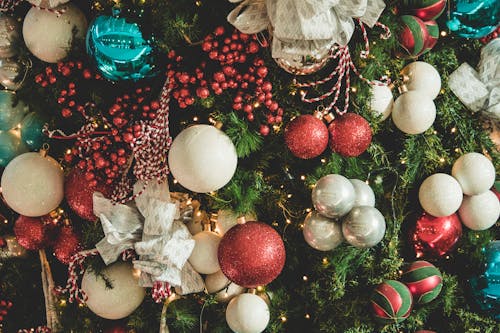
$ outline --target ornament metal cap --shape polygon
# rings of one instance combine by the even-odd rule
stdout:
[[[409,91],[409,90],[406,84],[401,84],[403,85],[398,86],[398,90],[400,94],[403,94]]]
[[[50,148],[49,144],[45,143],[39,151],[39,153],[42,157],[46,157]]]
[[[244,224],[246,223],[246,219],[245,216],[241,215],[243,216],[239,216],[237,219],[237,223],[240,224]]]
[[[332,122],[335,118],[335,115],[334,114],[330,112],[330,113],[327,114],[323,117],[326,121],[328,123]]]

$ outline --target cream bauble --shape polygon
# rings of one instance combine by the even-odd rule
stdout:
[[[462,188],[464,194],[469,195],[476,195],[488,191],[493,185],[495,181],[495,169],[492,162],[485,156],[483,154],[472,152],[461,156],[454,164],[452,170],[452,176],[458,181]]]
[[[392,119],[396,127],[406,134],[419,134],[424,132],[431,127],[436,117],[436,108],[432,99],[418,91],[408,91],[399,96],[395,102],[392,111]]]
[[[426,178],[419,188],[419,200],[422,207],[426,212],[436,217],[441,217],[448,216],[456,212],[462,203],[463,193],[459,183],[450,175],[442,173],[436,173]]]
[[[85,16],[79,8],[72,3],[68,3],[55,8],[50,11],[34,7],[29,10],[24,20],[23,29],[23,35],[26,46],[34,56],[45,62],[55,63],[65,58],[68,54],[75,38],[82,39],[85,35],[87,27],[87,21]],[[58,16],[55,11],[64,9],[64,12]]]
[[[215,191],[226,185],[231,179],[237,167],[237,156],[235,146],[226,134],[213,126],[207,125],[194,125],[183,130],[174,140],[171,146],[168,157],[168,161],[170,168],[172,174],[181,185],[191,191],[201,193]]]
[[[355,197],[354,207],[359,206],[368,206],[375,207],[375,196],[373,191],[371,187],[367,183],[362,181],[358,179],[349,179],[354,188],[356,199]]]
[[[88,297],[86,304],[91,311],[102,318],[113,320],[120,319],[129,316],[143,301],[145,294],[144,288],[138,285],[139,271],[133,269],[132,264],[127,262],[118,262],[104,269],[102,272],[112,285],[112,289],[108,287],[105,281],[100,275],[96,275],[93,271],[87,270],[83,277],[81,287]]]
[[[233,298],[228,305],[226,311],[226,322],[233,332],[240,333],[259,333],[265,330],[269,322],[270,316],[269,309],[265,301],[260,297],[253,294],[245,293]]]
[[[229,229],[238,224],[238,217],[235,213],[230,210],[219,210],[217,213],[217,217],[216,230],[221,236],[225,234]],[[242,217],[247,221],[256,221],[257,219],[256,215],[252,213],[248,213]]]
[[[470,229],[479,231],[480,230],[485,230],[493,226],[498,220],[500,213],[500,205],[499,200],[495,194],[491,191],[485,191],[487,192],[472,196],[465,196],[459,210],[459,216],[464,225]]]
[[[320,214],[316,211],[311,211],[306,217],[303,224],[303,233],[305,241],[312,247],[317,250],[324,251],[328,251],[333,249],[340,245],[343,242],[344,238],[342,234],[342,229],[341,224]]]
[[[216,294],[216,299],[217,301],[222,303],[226,303],[233,299],[235,297],[246,292],[247,289],[232,282],[226,287],[226,288],[220,291]]]
[[[213,232],[209,231],[204,231],[194,235],[193,238],[195,241],[195,246],[188,260],[197,272],[203,274],[211,274],[215,273],[220,270],[217,254],[218,247],[221,240],[221,236]]]
[[[383,121],[388,118],[391,113],[393,107],[394,101],[392,91],[388,86],[375,84],[371,86],[371,92],[370,107],[373,112],[378,115],[381,115]],[[375,83],[379,83],[377,80]]]
[[[48,156],[43,156],[42,153],[30,152],[19,155],[10,162],[5,169],[1,179],[1,184],[3,196],[8,205],[15,211],[22,215],[32,217],[41,216],[47,214],[58,207],[64,196],[64,177],[62,169],[58,162]]]
[[[50,8],[54,8],[62,4],[69,2],[69,0],[28,0],[30,3],[38,7],[52,9]]]
[[[441,79],[439,74],[437,70],[431,65],[425,62],[417,61],[411,63],[404,67],[401,73],[409,78],[405,83],[408,89],[412,91],[418,91],[424,94],[430,98],[435,99],[438,95],[440,91],[441,87]]]
[[[212,274],[207,275],[205,278],[205,286],[208,293],[213,293],[221,291],[227,287],[231,282],[223,273],[221,270],[218,271]]]

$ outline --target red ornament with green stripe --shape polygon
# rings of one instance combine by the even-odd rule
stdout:
[[[428,52],[429,51],[436,45],[439,38],[439,27],[436,21],[432,20],[424,22],[427,28],[428,32],[428,38],[426,41],[425,46],[426,50],[424,53]]]
[[[442,276],[439,270],[432,264],[426,261],[414,261],[403,274],[401,278],[411,292],[416,303],[421,304],[429,303],[433,300],[440,294],[443,284]]]
[[[426,44],[429,38],[429,32],[424,22],[419,18],[414,16],[408,15],[404,15],[400,17],[402,25],[402,28],[399,35],[399,42],[402,47],[408,52],[408,54],[414,57],[417,57],[427,51]]]
[[[384,324],[399,323],[405,320],[409,315],[411,311],[413,302],[412,296],[410,290],[401,282],[393,280],[385,280],[384,282],[377,286],[372,295],[370,301],[375,318],[380,322]]]
[[[447,0],[402,0],[401,5],[403,12],[408,14],[413,15],[418,17],[424,21],[433,20],[437,19],[443,12],[446,6]]]

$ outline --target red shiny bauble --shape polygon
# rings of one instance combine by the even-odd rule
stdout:
[[[312,115],[301,115],[292,120],[286,127],[285,132],[285,143],[294,156],[303,159],[308,159],[316,157],[323,153],[328,144],[328,139],[329,135],[328,130],[324,122],[320,119]]]
[[[14,232],[16,236],[18,243],[25,248],[29,250],[38,250],[50,245],[50,230],[43,223],[39,217],[28,217],[21,215],[16,221],[14,227]]]
[[[97,217],[93,214],[93,192],[101,192],[106,198],[110,195],[112,190],[110,186],[104,182],[98,182],[96,186],[94,186],[86,179],[85,174],[80,170],[74,167],[67,176],[65,182],[65,198],[71,208],[77,215],[86,220],[92,221],[96,221]]]
[[[69,264],[71,257],[82,249],[79,238],[74,232],[71,227],[62,227],[53,247],[54,254],[58,260],[64,264]]]
[[[266,285],[275,279],[280,273],[284,266],[286,254],[284,244],[280,235],[270,226],[265,223],[255,221],[251,221],[244,224],[240,224],[230,229],[223,237],[219,245],[218,252],[219,263],[222,271],[227,278],[238,285],[248,288],[254,288],[260,285]]]
[[[456,244],[462,234],[462,225],[457,214],[456,213],[449,216],[441,217],[435,217],[424,212],[417,220],[415,226],[410,231],[410,242],[414,249],[417,258],[430,257],[441,257],[444,255],[453,251]]]
[[[337,118],[330,124],[328,128],[330,135],[330,148],[335,152],[345,157],[353,157],[358,156],[364,152],[367,149],[371,142],[372,136],[372,132],[368,121],[359,115],[352,113],[348,113]]]

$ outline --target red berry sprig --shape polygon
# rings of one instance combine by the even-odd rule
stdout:
[[[488,44],[491,40],[495,39],[499,36],[500,32],[500,26],[498,26],[494,31],[487,35],[479,39],[483,44]]]
[[[0,301],[0,323],[3,321],[8,312],[8,311],[13,305],[11,301],[1,300]]]

